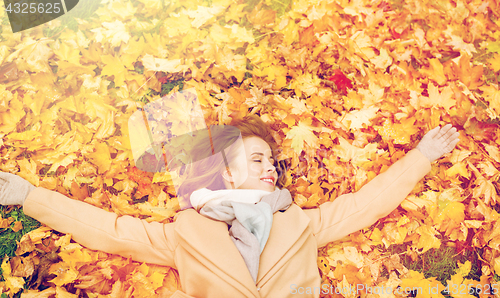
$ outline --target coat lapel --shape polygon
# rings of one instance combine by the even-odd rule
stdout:
[[[256,297],[260,297],[253,280],[239,252],[229,236],[227,224],[206,218],[191,208],[180,213],[176,223],[176,233],[182,246],[195,258],[200,262],[221,272],[221,277],[234,287],[250,291]],[[278,262],[284,262],[283,257],[291,250],[300,248],[306,237],[302,237],[308,226],[310,221],[309,217],[303,213],[301,208],[293,203],[284,213],[276,212],[273,218],[273,223],[267,243],[260,257],[259,271],[256,284],[263,284],[272,277],[274,272],[280,268],[275,268]],[[291,258],[292,254],[286,258]]]
[[[229,236],[228,227],[226,223],[212,220],[201,215],[193,209],[189,209],[180,213],[176,221],[176,233],[179,238],[181,245],[195,258],[201,263],[205,264],[208,267],[216,270],[212,270],[235,288],[246,289],[245,293],[252,292],[255,297],[259,297],[255,284],[248,270],[242,257]]]
[[[307,237],[302,237],[311,219],[301,211],[303,210],[295,204],[292,204],[284,213],[276,212],[273,218],[273,222],[268,241],[260,257],[259,273],[257,279],[257,284],[264,284],[268,279],[272,277],[273,273],[278,262],[287,262],[283,258],[290,250],[302,247],[302,244],[297,242],[303,241]],[[288,254],[288,258],[294,255]]]

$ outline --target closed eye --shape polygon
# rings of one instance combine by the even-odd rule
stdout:
[[[274,165],[272,166],[277,166],[277,163],[273,161],[275,160],[271,159],[270,163]],[[252,161],[259,162],[263,162],[260,160],[254,160]]]

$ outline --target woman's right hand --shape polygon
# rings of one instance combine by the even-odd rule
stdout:
[[[439,158],[445,154],[451,152],[459,141],[459,134],[456,129],[450,123],[442,127],[438,126],[426,133],[422,139],[416,147],[422,154],[428,158],[431,163]]]
[[[36,188],[36,187],[26,180],[16,175],[5,172],[0,172],[0,205],[23,205],[29,193]]]

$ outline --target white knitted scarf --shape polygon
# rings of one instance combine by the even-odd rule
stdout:
[[[290,205],[292,201],[288,189],[281,190],[276,186],[274,192],[250,189],[227,189],[214,191],[204,188],[194,191],[191,195],[190,200],[191,204],[200,214],[212,219],[226,222],[230,227],[229,232],[232,240],[241,254],[254,281],[256,282],[259,264],[260,254],[263,250],[268,239],[272,224],[273,218],[273,213],[279,210],[286,210]]]

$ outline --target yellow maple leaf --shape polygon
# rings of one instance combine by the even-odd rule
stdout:
[[[364,96],[363,103],[363,108],[367,108],[371,107],[376,104],[382,102],[384,95],[384,91],[385,93],[384,87],[379,86],[377,83],[371,82],[369,84],[369,88],[367,89],[361,89],[363,88],[358,89],[358,92]]]
[[[153,272],[148,278],[151,282],[154,290],[158,289],[158,288],[163,286],[163,283],[165,276],[166,275],[159,272]]]
[[[484,195],[485,200],[485,204],[494,204],[499,201],[500,201],[500,199],[496,192],[495,187],[490,180],[485,178],[484,176],[480,176],[473,182],[476,186],[473,190],[473,196],[477,198],[478,198],[483,195]]]
[[[463,38],[459,36],[453,34],[452,36],[451,34],[451,41],[445,44],[448,45],[453,46],[453,49],[458,51],[462,51],[466,53],[470,56],[472,56],[472,53],[477,51],[475,48],[474,44],[464,42]]]
[[[295,22],[291,17],[284,17],[281,21],[278,26],[281,30],[280,29],[280,34],[283,34],[284,38],[283,40],[284,44],[288,46],[291,45],[298,40],[299,36],[299,33],[298,26]]]
[[[500,275],[500,257],[496,257],[493,262],[494,265],[493,266],[495,274]]]
[[[58,49],[54,49],[54,53],[58,56],[60,60],[64,60],[69,62],[78,66],[81,66],[80,61],[80,57],[81,57],[79,48],[77,47],[71,46],[67,43],[63,41],[60,45]]]
[[[176,214],[177,208],[176,209],[172,208],[173,204],[169,204],[169,206],[165,207],[156,207],[151,204],[152,203],[146,202],[142,204],[138,204],[138,207],[141,212],[141,214],[151,216],[145,220],[149,222],[154,222],[152,221],[160,222],[172,217]],[[169,200],[169,203],[173,201],[174,200]]]
[[[57,276],[53,279],[49,281],[53,283],[57,286],[62,286],[66,284],[68,284],[76,280],[79,274],[77,270],[68,264],[63,262],[58,262],[60,263],[53,264],[50,268],[48,272]]]
[[[95,150],[93,153],[89,154],[89,156],[93,163],[97,166],[99,170],[99,174],[101,174],[109,170],[111,165],[111,158],[109,148],[109,146],[104,143],[98,142],[96,142],[95,146]]]
[[[499,170],[489,161],[485,161],[487,162],[482,162],[478,164],[478,168],[480,168],[485,175],[485,176],[489,178],[491,177],[499,174]]]
[[[2,275],[5,281],[5,285],[8,289],[8,293],[12,295],[16,293],[21,289],[23,288],[25,282],[23,278],[21,277],[16,277],[11,275],[12,273],[11,265],[9,261],[9,257],[6,256],[3,260],[1,267],[2,271]]]
[[[446,76],[444,74],[444,70],[443,66],[439,60],[439,59],[436,58],[432,59],[428,59],[430,66],[427,68],[425,68],[420,71],[427,75],[430,79],[434,80],[439,85],[444,85],[447,80]]]
[[[368,144],[362,148],[351,145],[348,141],[341,137],[339,137],[339,145],[332,146],[332,150],[335,155],[336,156],[340,157],[340,160],[346,162],[351,161],[353,165],[357,166],[361,166],[365,163],[368,162],[374,158],[377,148],[377,144],[373,143]]]
[[[119,57],[114,56],[110,55],[105,55],[101,57],[102,60],[105,65],[101,71],[101,75],[114,76],[114,81],[116,86],[121,86],[124,84],[125,80],[125,75],[127,74],[127,70],[124,65],[121,61]]]
[[[379,109],[380,108],[374,107],[369,107],[371,108],[367,108],[360,110],[356,110],[352,111],[345,115],[345,116],[342,121],[342,125],[343,124],[349,129],[359,129],[363,128],[363,123],[367,126],[371,123],[371,119],[374,118],[377,113]]]
[[[288,131],[286,135],[286,139],[292,139],[291,147],[298,155],[303,150],[304,146],[304,142],[305,142],[314,149],[318,146],[318,137],[313,133],[314,127],[311,126],[312,121],[311,117],[302,121],[299,121],[298,125],[293,127]]]
[[[230,78],[232,75],[236,77],[238,81],[242,81],[244,77],[246,70],[246,66],[247,58],[243,55],[236,54],[226,45],[222,50],[218,50],[216,54],[216,60],[218,67],[214,67],[212,75],[216,75],[222,71],[226,78]]]
[[[155,296],[155,293],[152,282],[149,281],[149,280],[144,273],[139,271],[135,271],[131,276],[128,282],[130,282],[134,288],[134,294],[138,296],[139,297],[151,297]]]
[[[78,268],[77,264],[80,263],[85,263],[98,260],[97,259],[97,254],[93,254],[93,256],[86,250],[82,249],[82,247],[78,245],[79,246],[72,246],[68,245],[64,247],[63,247],[59,255],[63,260],[65,262],[69,264],[70,266]]]
[[[252,31],[246,29],[246,28],[236,25],[238,24],[234,24],[232,25],[226,25],[226,27],[231,29],[231,37],[236,44],[242,45],[247,42],[251,44],[255,41]],[[235,47],[237,46],[233,45],[231,46]]]
[[[221,26],[216,23],[211,26],[209,34],[210,38],[217,44],[220,45],[224,43],[228,43],[231,42],[231,30],[229,27],[225,27]]]
[[[125,27],[124,23],[119,20],[115,20],[114,22],[103,22],[102,25],[105,28],[98,28],[89,30],[96,33],[94,38],[95,38],[97,42],[101,42],[105,39],[110,42],[113,47],[119,46],[123,42],[126,44],[131,37],[129,33],[127,28]]]
[[[306,96],[310,96],[315,93],[318,92],[318,87],[321,81],[316,75],[309,73],[305,73],[293,79],[291,83],[291,87],[290,88],[295,90],[296,95],[300,98],[303,92]]]
[[[123,53],[120,58],[124,65],[126,67],[133,70],[134,68],[133,64],[137,61],[138,57],[145,51],[146,45],[145,41],[144,40],[144,36],[140,36],[139,38],[134,38],[129,41],[124,47],[123,49]]]
[[[48,288],[42,291],[36,290],[28,290],[23,292],[22,297],[25,298],[40,298],[51,297],[56,294],[56,289],[54,288]]]
[[[17,162],[20,168],[20,172],[17,174],[21,177],[25,179],[35,186],[38,186],[40,178],[37,171],[37,166],[34,160],[22,159],[23,160],[18,160]]]
[[[353,52],[361,56],[365,60],[369,60],[377,56],[373,48],[373,44],[372,39],[370,35],[366,30],[359,30],[353,34],[350,38],[351,43]]]
[[[413,116],[408,118],[400,120],[400,123],[391,123],[390,119],[385,119],[382,127],[375,127],[383,138],[387,140],[393,139],[395,144],[407,144],[411,142],[411,137],[416,134],[420,130],[414,125],[415,119]]]
[[[447,110],[456,105],[456,101],[452,98],[453,92],[450,86],[445,86],[447,87],[442,88],[441,92],[439,91],[437,86],[436,86],[431,82],[428,87],[429,97],[429,102],[420,101],[423,106],[435,106],[437,105],[443,107]]]
[[[185,14],[192,18],[191,24],[194,28],[198,29],[205,24],[210,20],[225,10],[225,6],[216,5],[214,5],[210,7],[198,6],[197,10],[187,10],[182,13]]]
[[[347,95],[348,96],[343,96],[342,98],[344,102],[343,106],[344,106],[346,110],[351,110],[352,108],[359,109],[363,108],[363,98],[362,94],[354,91],[349,91]]]
[[[409,291],[417,290],[417,297],[432,298],[436,297],[439,298],[445,298],[441,293],[445,288],[435,277],[425,278],[424,274],[416,271],[410,270],[407,277],[401,279],[401,293],[409,294]]]
[[[10,140],[25,141],[29,141],[33,140],[33,139],[41,136],[41,133],[37,131],[29,130],[30,131],[25,131],[21,133],[13,133],[9,134],[6,138]]]
[[[65,288],[58,286],[56,288],[56,294],[55,298],[78,298],[78,295],[68,292]]]
[[[420,248],[424,249],[420,253],[424,253],[428,250],[432,248],[439,248],[441,244],[441,241],[434,235],[438,234],[438,233],[433,226],[423,225],[416,229],[416,231],[420,236],[417,243],[416,247],[420,249]]]
[[[467,169],[467,167],[465,163],[459,162],[460,163],[456,163],[451,167],[445,171],[446,175],[449,177],[451,177],[459,174],[460,175],[463,177],[469,178],[470,175]]]
[[[264,46],[262,42],[258,44],[255,43],[251,44],[246,48],[246,52],[245,55],[253,65],[259,65],[264,62],[269,62],[269,55],[271,54],[268,48]]]
[[[134,15],[134,14],[137,10],[137,7],[134,7],[131,2],[113,2],[106,8],[108,9],[115,14],[119,16],[121,17],[119,18],[125,19]]]
[[[384,70],[392,64],[393,60],[391,56],[389,55],[388,51],[384,48],[382,48],[379,55],[371,59],[370,62],[372,62],[376,68],[384,69]]]
[[[146,54],[141,60],[146,70],[153,71],[160,71],[170,73],[185,71],[187,68],[187,66],[183,64],[181,59],[172,59],[172,60],[156,58],[152,55]]]
[[[6,61],[13,61],[13,59],[17,58],[16,62],[18,65],[18,69],[23,71],[26,70],[34,72],[52,72],[48,62],[49,58],[54,54],[53,50],[49,47],[49,43],[53,43],[53,40],[46,38],[41,38],[36,41],[30,37],[26,38],[24,42],[16,46],[17,51],[13,53],[8,57],[7,57]]]
[[[496,162],[500,162],[500,151],[498,147],[498,146],[486,144],[484,144],[485,149],[488,153]]]
[[[26,234],[21,238],[21,242],[26,241],[26,238],[30,238],[32,243],[35,244],[41,243],[42,239],[47,237],[52,234],[51,233],[52,229],[46,226],[43,226],[33,230]]]
[[[483,86],[478,88],[482,91],[483,91],[483,95],[482,95],[489,103],[489,107],[495,111],[495,116],[499,116],[500,114],[500,90],[492,85],[487,85],[489,86]]]
[[[469,294],[468,287],[468,280],[464,278],[467,276],[471,269],[471,262],[467,260],[464,264],[458,263],[459,267],[454,275],[451,276],[450,280],[447,280],[447,290],[452,297],[461,298],[473,298],[474,296]]]
[[[488,59],[488,61],[490,64],[492,69],[496,72],[500,71],[500,54],[496,53],[498,54],[494,54],[494,56],[492,58]]]
[[[464,213],[465,207],[462,203],[458,202],[454,202],[446,200],[438,200],[439,210],[437,215],[434,219],[439,223],[446,221],[452,220],[459,224],[461,222],[466,218]]]
[[[5,88],[4,84],[0,84],[0,94],[2,97],[4,96],[12,98],[10,101],[2,98],[2,102],[0,104],[0,133],[8,133],[14,130],[19,123],[19,122],[26,114],[23,109],[23,103],[18,99],[17,95],[13,98],[11,93],[7,91],[6,92],[2,92]],[[4,110],[4,109],[8,104],[8,108]]]

